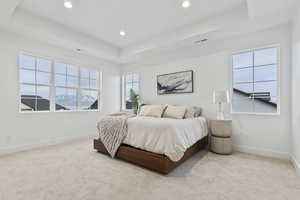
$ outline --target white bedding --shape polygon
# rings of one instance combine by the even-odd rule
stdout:
[[[128,132],[126,137],[123,143],[148,151],[160,154],[164,154],[173,161],[177,161],[181,159],[187,149],[204,137],[207,136],[208,132],[207,124],[205,118],[201,117],[194,118],[188,119],[179,119],[159,118],[143,117],[139,116],[139,117],[130,118],[127,120],[128,128]]]

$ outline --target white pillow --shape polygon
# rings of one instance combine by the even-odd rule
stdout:
[[[141,110],[139,114],[141,116],[145,116],[161,118],[166,107],[166,105],[146,105],[141,107]]]
[[[186,112],[186,107],[172,106],[168,105],[166,110],[165,111],[163,115],[164,118],[182,119],[183,119],[184,116]]]
[[[192,107],[187,107],[187,108],[184,118],[193,118],[201,116],[201,111],[203,110],[199,107],[194,106]]]

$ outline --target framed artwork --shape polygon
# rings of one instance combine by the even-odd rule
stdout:
[[[185,71],[167,74],[159,75],[157,77],[157,93],[158,95],[171,94],[193,93],[193,72],[194,71],[190,70],[189,71]]]

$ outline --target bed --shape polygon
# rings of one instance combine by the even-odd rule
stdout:
[[[193,155],[201,150],[206,148],[208,143],[208,131],[206,119],[203,117],[198,117],[186,119],[177,119],[161,118],[138,116],[127,119],[127,134],[121,145],[115,155],[115,157],[138,165],[164,174],[168,174],[175,168]],[[94,149],[101,153],[108,154],[107,149],[100,139],[94,139]]]

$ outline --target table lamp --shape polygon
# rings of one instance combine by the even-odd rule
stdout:
[[[218,108],[217,119],[219,120],[223,120],[225,119],[224,114],[224,112],[222,104],[226,104],[230,103],[229,97],[229,93],[228,90],[224,90],[222,91],[214,91],[213,96],[213,102],[214,104],[218,104]]]

